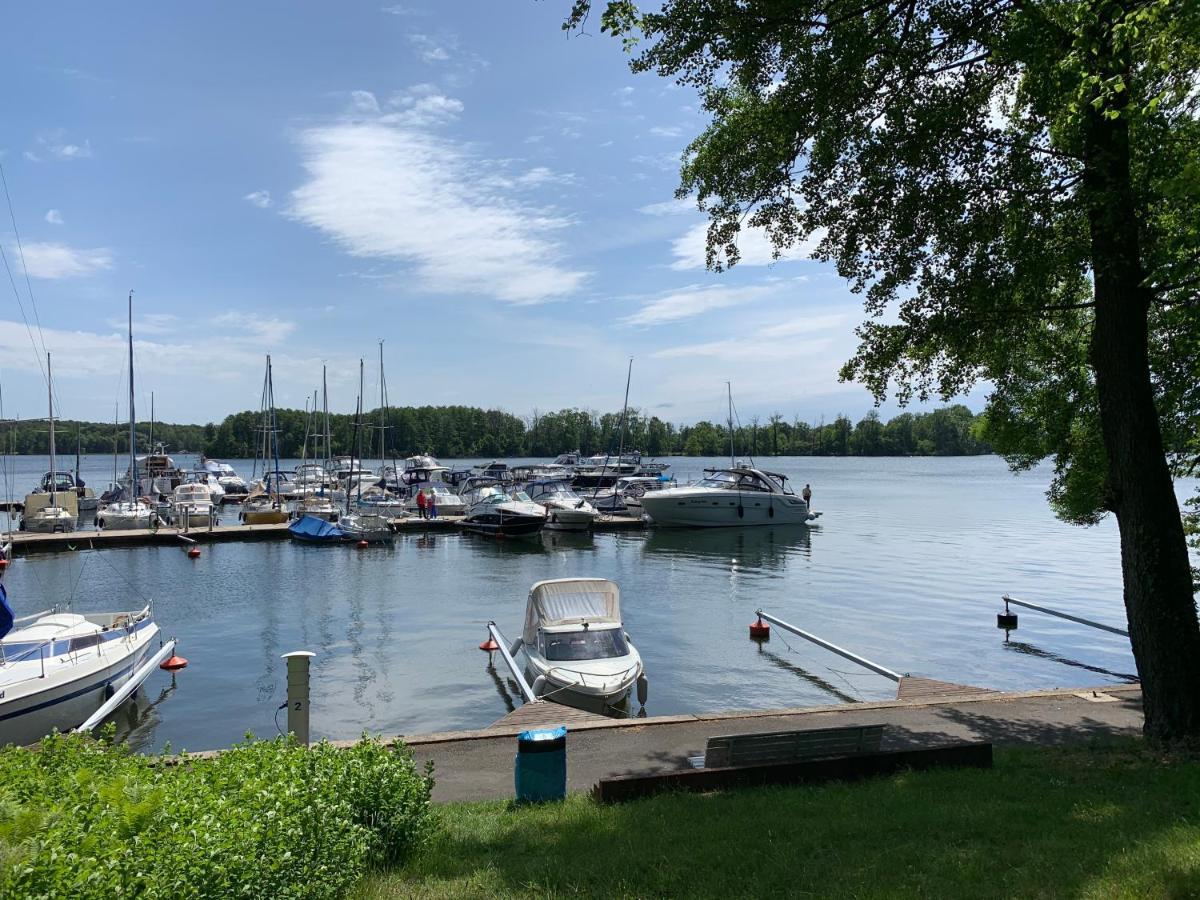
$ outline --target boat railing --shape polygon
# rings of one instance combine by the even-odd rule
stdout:
[[[573,681],[581,686],[588,687],[594,686],[587,680],[592,677],[600,688],[604,688],[612,681],[622,682],[628,675],[636,672],[639,665],[635,663],[626,669],[616,673],[610,673],[602,676],[595,673],[588,673],[568,668],[564,666],[552,666],[547,671],[548,676],[558,672],[576,677],[560,679],[566,681]]]

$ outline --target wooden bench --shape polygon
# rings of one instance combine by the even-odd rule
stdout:
[[[795,763],[810,760],[858,755],[879,752],[884,724],[816,729],[714,736],[707,740],[705,756],[688,758],[694,768],[730,768]]]

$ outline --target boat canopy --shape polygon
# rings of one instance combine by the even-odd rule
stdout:
[[[304,515],[289,525],[289,532],[302,539],[335,541],[346,537],[343,529],[323,519],[310,515]]]
[[[536,646],[538,629],[566,626],[577,626],[585,623],[619,627],[621,623],[619,589],[615,582],[599,578],[573,578],[542,581],[534,584],[530,591],[523,637],[526,645]]]

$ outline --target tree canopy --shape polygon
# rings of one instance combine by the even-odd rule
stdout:
[[[601,9],[601,28],[623,38],[635,71],[654,72],[698,89],[710,123],[684,152],[678,193],[709,213],[708,263],[716,271],[736,263],[741,230],[760,227],[780,252],[808,241],[862,296],[866,313],[857,352],[841,373],[866,384],[877,398],[950,397],[983,381],[989,390],[987,438],[1018,468],[1052,455],[1057,467],[1049,497],[1059,515],[1084,524],[1115,511],[1121,530],[1125,596],[1135,656],[1145,685],[1148,733],[1160,738],[1200,737],[1200,701],[1170,687],[1200,681],[1200,639],[1184,535],[1170,477],[1200,460],[1200,162],[1200,4],[1187,0],[669,0],[643,15],[630,0],[610,0]],[[563,27],[585,28],[593,3],[576,0]]]

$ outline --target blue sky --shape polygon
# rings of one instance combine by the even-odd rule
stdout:
[[[153,390],[160,420],[203,422],[259,405],[264,353],[272,352],[278,405],[302,406],[328,364],[332,408],[353,409],[359,356],[367,358],[367,393],[374,397],[379,339],[383,338],[392,403],[493,405],[520,414],[569,406],[619,409],[627,359],[635,357],[631,404],[676,422],[723,418],[725,381],[731,379],[742,418],[778,412],[811,420],[864,413],[872,404],[864,388],[837,383],[836,371],[853,350],[860,303],[828,267],[799,257],[772,264],[762,236],[743,236],[741,265],[721,275],[703,269],[704,219],[690,204],[673,201],[680,151],[702,126],[694,94],[654,75],[631,75],[617,41],[598,35],[567,39],[559,28],[567,0],[378,3],[24,4],[6,10],[5,103],[0,149],[42,329],[32,340],[53,353],[60,416],[105,419],[125,394],[124,325],[127,292],[134,288],[138,403],[143,417]],[[45,415],[39,360],[8,286],[0,319],[0,368],[7,415]],[[0,218],[0,239],[24,296],[14,230]]]

